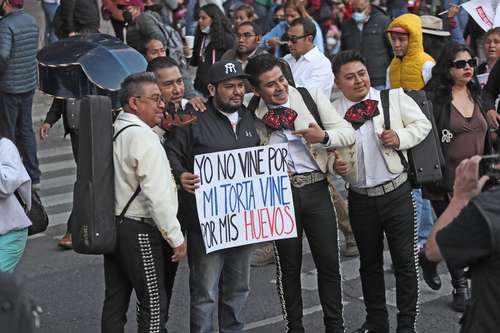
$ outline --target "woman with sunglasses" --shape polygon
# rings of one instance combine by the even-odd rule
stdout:
[[[312,43],[318,48],[321,53],[324,53],[324,45],[323,36],[321,32],[322,31],[317,22],[313,20],[311,16],[307,12],[304,6],[304,2],[300,0],[287,0],[284,6],[285,16],[285,20],[280,22],[269,32],[262,37],[261,43],[261,47],[268,50],[274,49],[274,55],[279,58],[285,55],[281,47],[283,45],[287,44],[283,37],[285,36],[286,31],[291,23],[295,19],[303,17],[311,19],[315,25],[317,33]]]
[[[453,42],[445,46],[436,64],[432,70],[432,78],[427,84],[425,89],[433,104],[434,115],[445,163],[443,170],[443,179],[440,184],[425,189],[424,194],[430,201],[438,218],[446,208],[453,194],[453,189],[455,170],[462,160],[469,158],[475,155],[482,155],[488,153],[491,148],[488,133],[488,126],[484,116],[480,96],[480,87],[476,75],[477,60],[474,56],[472,50],[464,45]],[[453,286],[453,295],[452,308],[458,312],[464,312],[467,293],[467,284],[463,269],[456,269],[448,264]]]

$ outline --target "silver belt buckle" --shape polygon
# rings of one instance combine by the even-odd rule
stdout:
[[[293,186],[297,188],[300,188],[306,185],[307,185],[307,181],[306,176],[302,175],[296,175],[291,177],[291,181]]]

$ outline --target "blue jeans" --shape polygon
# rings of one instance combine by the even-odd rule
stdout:
[[[443,20],[444,25],[445,29],[450,31],[452,40],[461,44],[465,43],[463,35],[465,27],[468,21],[469,15],[464,9],[460,8],[459,14],[455,18],[457,23],[457,27],[453,29],[450,29],[446,17]],[[443,6],[444,10],[447,10],[451,4],[459,5],[469,0],[443,0]]]
[[[413,191],[414,198],[415,196],[416,207],[418,238],[417,246],[421,249],[425,244],[432,228],[434,221],[432,207],[430,201],[422,198],[422,192],[419,188]]]
[[[52,24],[58,5],[57,3],[47,3],[43,1],[42,2],[42,8],[44,12],[45,18],[45,32],[44,45],[48,45],[57,41],[58,39],[56,35]]]
[[[186,23],[186,35],[189,35],[194,36],[196,31],[197,22],[194,18],[195,11],[195,7],[197,2],[196,0],[189,0],[187,4],[187,8],[186,9],[187,11],[185,19]]]
[[[0,235],[0,272],[12,272],[17,264],[21,258],[25,248],[27,240],[28,234],[28,227],[20,230],[13,230],[6,233],[7,234]]]
[[[249,293],[250,273],[250,257],[254,246],[244,246],[217,251],[209,254],[205,254],[204,244],[199,231],[188,232],[187,240],[189,249],[188,254],[190,273],[189,281],[190,289],[190,333],[210,333],[215,332],[214,319],[217,305],[219,305],[218,313],[219,317],[219,333],[239,332],[243,331],[243,323],[241,318],[242,310],[246,302]]]
[[[32,122],[32,106],[34,91],[30,91],[25,93],[11,94],[0,92],[0,134],[15,142],[23,161],[23,163],[32,181],[32,185],[40,183],[40,177],[41,173],[39,169],[39,164],[37,156],[37,147],[35,135]]]

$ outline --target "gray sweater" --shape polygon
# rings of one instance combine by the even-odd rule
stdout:
[[[16,94],[21,93],[28,92],[35,89],[37,85],[37,62],[36,57],[38,46],[38,27],[35,18],[27,13],[22,9],[16,9],[0,19],[0,91],[4,93]]]

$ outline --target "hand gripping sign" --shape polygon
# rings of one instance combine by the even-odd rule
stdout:
[[[198,216],[202,235],[207,253],[223,249],[272,240],[292,238],[297,236],[296,224],[291,187],[289,179],[286,158],[288,153],[287,144],[278,144],[199,155],[195,156],[195,162],[194,173],[200,176],[200,186],[195,192]]]

